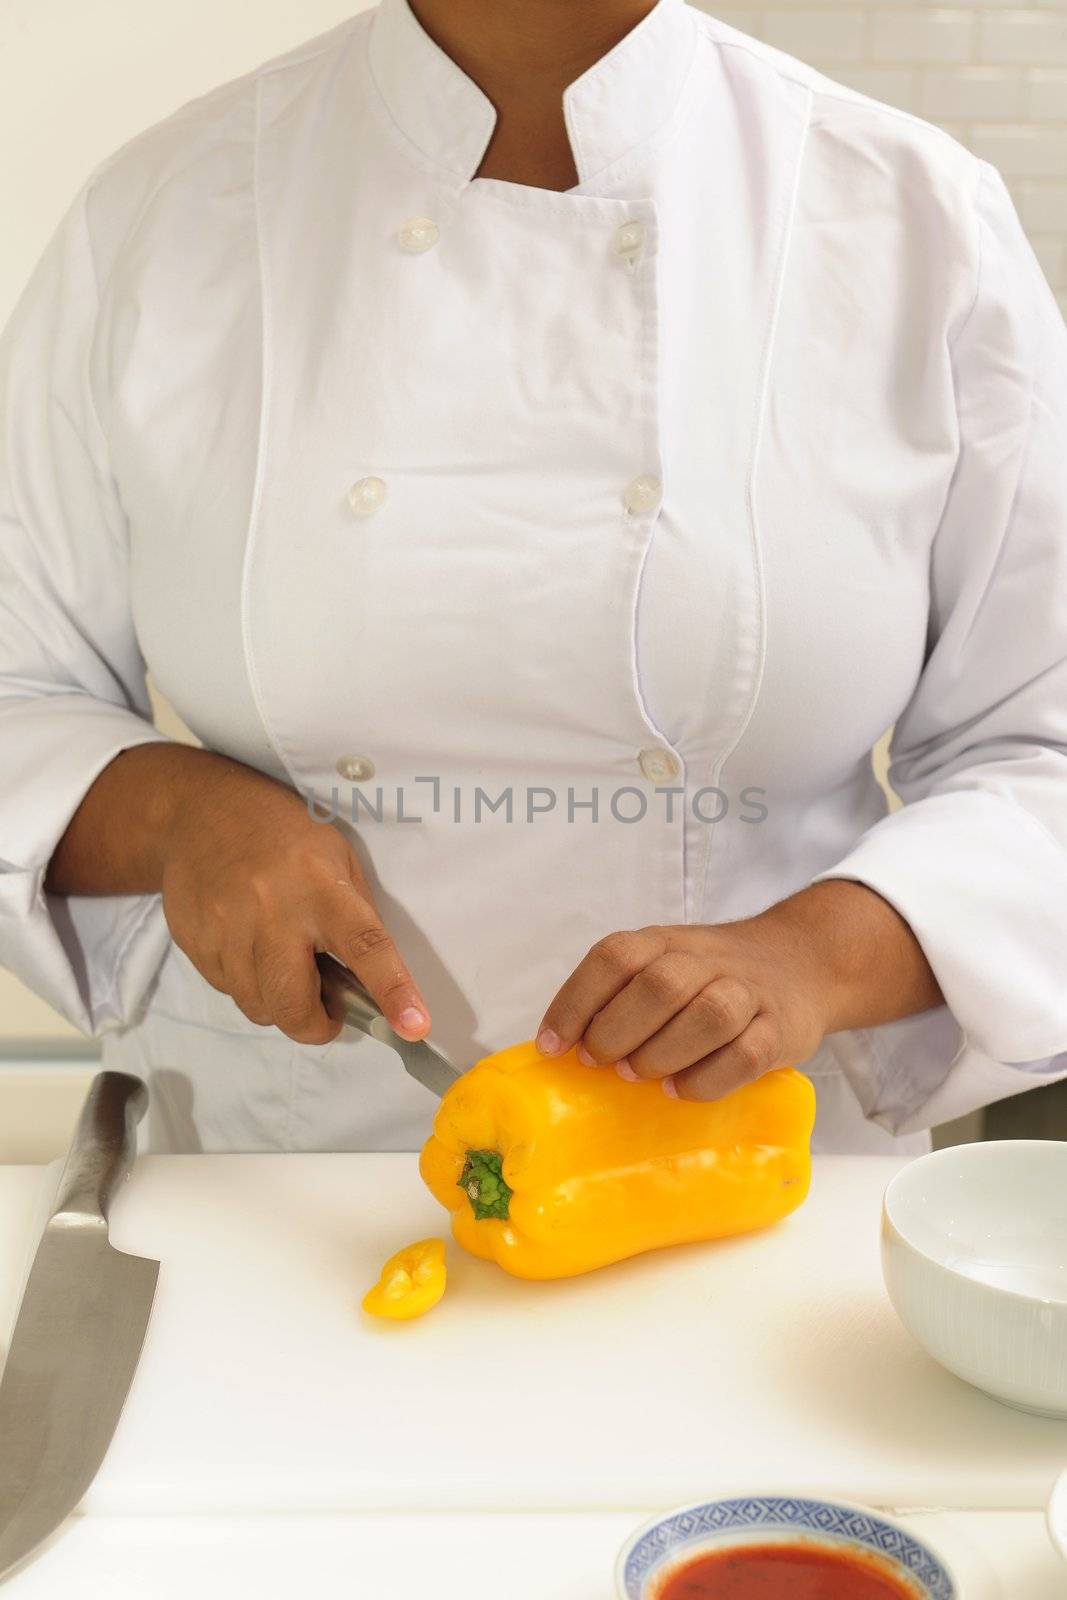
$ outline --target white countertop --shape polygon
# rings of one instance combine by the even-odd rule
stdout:
[[[420,1185],[412,1155],[145,1157],[114,1207],[114,1243],[162,1260],[159,1289],[140,1370],[111,1451],[79,1517],[7,1589],[18,1600],[53,1592],[67,1570],[99,1573],[98,1586],[75,1594],[227,1595],[253,1585],[258,1596],[289,1594],[313,1566],[317,1595],[375,1593],[387,1574],[393,1600],[469,1596],[472,1552],[494,1572],[508,1571],[507,1600],[609,1600],[615,1547],[647,1515],[688,1500],[761,1490],[824,1493],[889,1508],[930,1508],[944,1514],[915,1526],[967,1572],[966,1599],[1040,1600],[1067,1593],[1067,1576],[1044,1537],[1042,1506],[1067,1454],[1067,1425],[1012,1412],[941,1371],[900,1328],[882,1289],[877,1248],[880,1193],[899,1163],[868,1157],[818,1159],[809,1202],[781,1226],[747,1238],[663,1252],[563,1283],[524,1284],[452,1247],[446,1300],[420,1323],[385,1327],[362,1317],[357,1300],[389,1253],[418,1236],[444,1232],[444,1215]],[[40,1169],[0,1169],[0,1314],[22,1261]]]

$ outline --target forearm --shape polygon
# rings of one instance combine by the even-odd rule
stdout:
[[[869,1027],[903,1018],[942,1004],[944,999],[929,963],[909,924],[885,899],[862,883],[845,879],[828,879],[815,883],[769,909],[759,918],[801,942],[817,962],[826,983],[827,1032]]]
[[[53,853],[44,882],[49,892],[71,895],[139,894],[160,892],[167,843],[179,814],[191,801],[203,798],[208,791],[217,792],[219,804],[239,804],[249,785],[273,785],[271,779],[224,756],[167,740],[123,750],[103,769],[85,795]],[[293,793],[279,784],[272,786],[292,801]]]

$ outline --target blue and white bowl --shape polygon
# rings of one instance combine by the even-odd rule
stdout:
[[[884,1559],[891,1574],[910,1586],[916,1600],[960,1600],[960,1591],[943,1561],[899,1524],[864,1507],[843,1502],[787,1496],[749,1496],[695,1504],[655,1518],[638,1529],[619,1553],[615,1577],[618,1600],[656,1600],[666,1580],[680,1567],[699,1555],[724,1548],[796,1542],[798,1538],[842,1551],[875,1553]]]

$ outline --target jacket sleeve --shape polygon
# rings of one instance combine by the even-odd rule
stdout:
[[[0,789],[0,961],[83,1031],[98,1034],[129,1019],[161,960],[169,938],[159,896],[63,897],[47,894],[42,881],[53,850],[96,776],[123,749],[165,737],[154,726],[131,612],[128,532],[93,394],[97,353],[98,287],[87,213],[93,179],[88,179],[51,237],[0,338],[0,748],[4,756]]]
[[[857,879],[878,892],[902,914],[916,935],[942,988],[948,1014],[926,1022],[923,1046],[912,1018],[856,1037],[831,1036],[867,1114],[896,1133],[927,1126],[1053,1078],[1067,1076],[1067,330],[998,171],[982,161],[976,190],[978,267],[975,299],[950,344],[958,420],[958,456],[930,556],[930,626],[923,672],[891,735],[889,779],[904,804],[868,830],[845,857],[818,877]]]

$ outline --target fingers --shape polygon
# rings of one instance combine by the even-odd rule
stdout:
[[[683,1100],[714,1101],[782,1064],[782,1041],[780,1024],[766,1013],[759,1013],[737,1038],[671,1078],[664,1080],[664,1089]]]
[[[632,1074],[640,1078],[663,1078],[691,1067],[741,1035],[753,1020],[757,1010],[756,1000],[747,984],[735,978],[721,978],[703,986],[665,1025],[628,1054],[627,1063]]]
[[[338,884],[323,921],[321,946],[352,970],[377,1002],[392,1027],[406,1039],[422,1038],[429,1029],[430,1020],[428,1008],[394,941],[381,922],[372,903],[361,895],[356,886]]]
[[[594,1017],[650,963],[666,952],[666,936],[658,929],[650,928],[629,932],[614,932],[595,944],[556,994],[544,1015],[537,1034],[537,1045],[545,1054],[557,1054],[572,1047],[584,1036]]]
[[[225,968],[225,988],[246,1017],[258,1026],[269,1026],[273,1020],[268,1004],[264,998],[255,964],[253,951],[249,949],[238,963],[233,961]]]
[[[319,971],[314,959],[314,944],[288,941],[271,944],[264,941],[256,946],[256,973],[267,1020],[296,1042],[308,1044],[326,1044],[338,1036],[342,1026],[341,1017],[329,1015],[323,1000]]]
[[[733,1036],[750,1020],[752,1009],[745,1009],[747,991],[727,979],[708,987],[706,966],[684,952],[669,952],[650,963],[593,1018],[581,1043],[596,1063],[627,1061],[640,1076],[661,1076],[692,1063]]]
[[[324,1044],[336,1039],[344,1024],[341,996],[323,992],[313,941],[260,933],[246,950],[230,951],[215,962],[208,977],[215,987],[230,995],[247,1018],[258,1026],[274,1026],[298,1043]],[[334,937],[331,945],[344,946],[348,952],[348,964],[382,1004],[382,998],[366,975],[365,951],[380,948],[372,908],[355,896],[345,907],[351,919],[351,905],[360,905],[357,925]],[[404,987],[394,990],[394,1004],[404,1009]],[[415,989],[409,976],[408,988]]]

